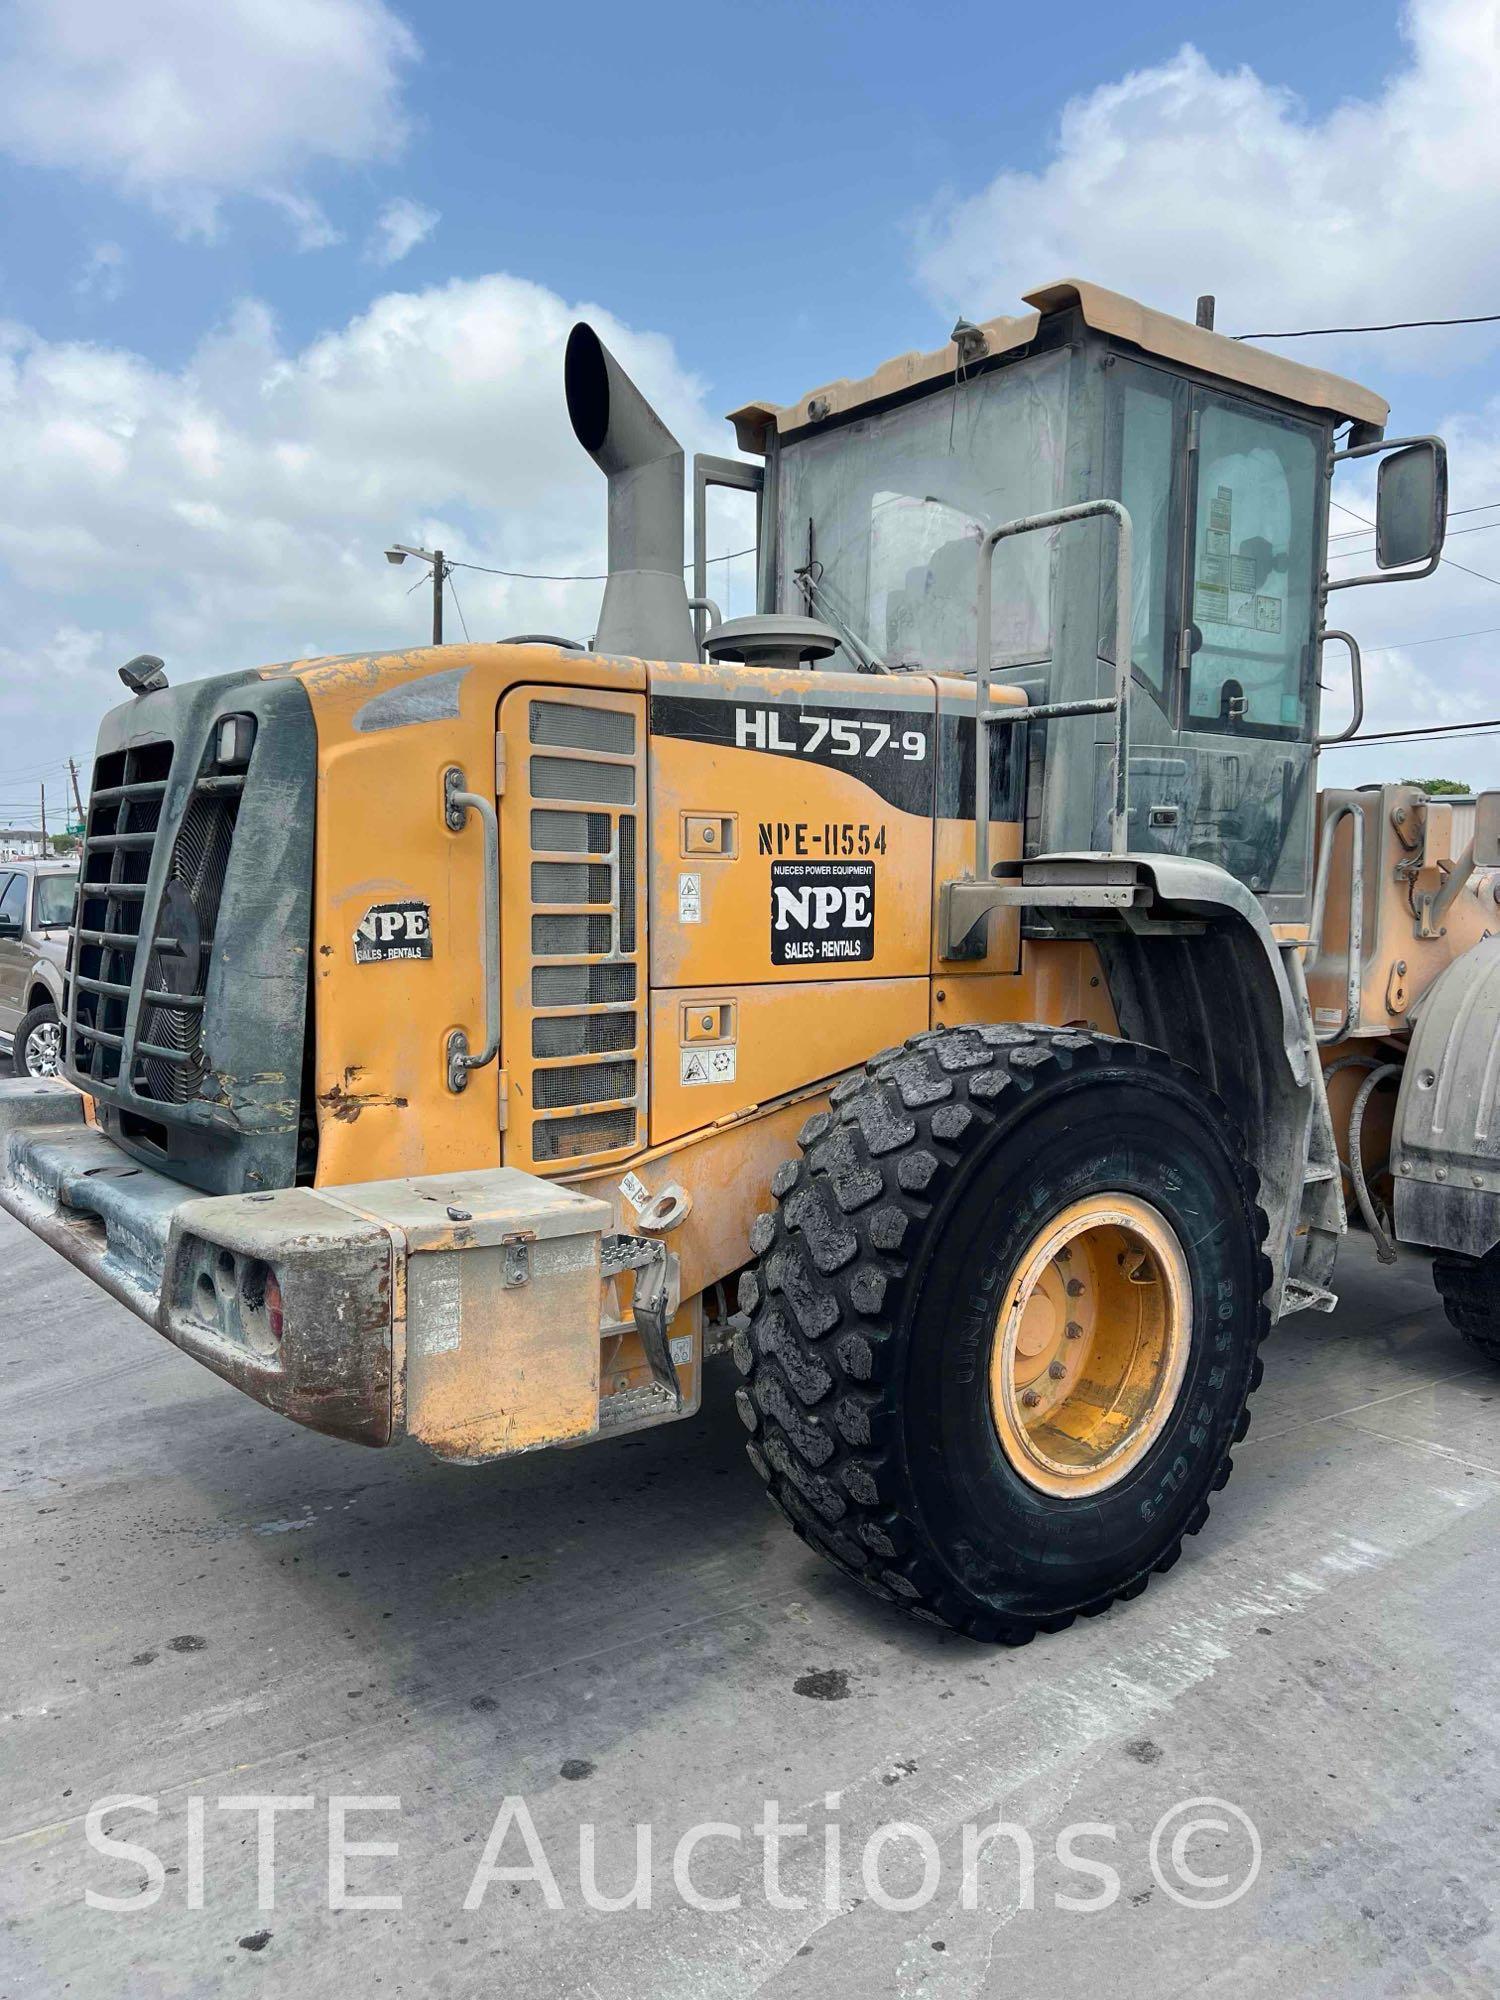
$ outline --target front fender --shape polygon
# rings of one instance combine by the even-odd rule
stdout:
[[[1244,1133],[1269,1224],[1268,1243],[1281,1310],[1290,1303],[1285,1290],[1298,1228],[1309,1223],[1330,1239],[1344,1233],[1342,1192],[1332,1175],[1307,1182],[1310,1147],[1328,1117],[1298,947],[1277,940],[1257,898],[1239,881],[1211,862],[1155,855],[1053,855],[1023,865],[1020,894],[1068,934],[1089,936],[1100,954],[1122,1034],[1162,1049],[1201,1073]],[[1070,910],[1069,891],[1108,884],[1131,890],[1127,902],[1116,910],[1101,910],[1082,899]]]
[[[62,1015],[64,1011],[65,980],[62,969],[46,958],[39,957],[28,976],[27,1011],[40,1003],[39,995],[45,997]]]

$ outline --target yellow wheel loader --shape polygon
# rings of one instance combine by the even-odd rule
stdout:
[[[0,1084],[0,1201],[182,1350],[278,1413],[367,1446],[409,1439],[468,1463],[689,1417],[715,1351],[732,1349],[751,1465],[798,1534],[881,1599],[985,1639],[1018,1642],[1138,1593],[1201,1525],[1245,1427],[1264,1334],[1283,1313],[1331,1309],[1334,1254],[1351,1213],[1380,1247],[1425,1246],[1459,1328],[1500,1349],[1499,793],[1451,805],[1407,787],[1318,792],[1322,666],[1359,650],[1329,625],[1328,492],[1335,465],[1362,458],[1377,488],[1374,585],[1428,574],[1440,556],[1447,500],[1441,442],[1386,439],[1387,404],[1364,388],[1072,281],[938,348],[732,419],[742,457],[694,460],[692,593],[685,578],[686,462],[676,442],[588,326],[569,338],[564,384],[575,433],[608,479],[609,575],[595,635],[314,659],[170,687],[153,661],[101,727],[83,847],[61,1079]],[[726,623],[706,597],[705,520],[716,487],[756,495],[759,612]]]

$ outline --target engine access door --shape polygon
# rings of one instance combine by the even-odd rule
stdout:
[[[654,1053],[650,1137],[657,1143],[840,1071],[928,1023],[936,690],[931,679],[661,664],[651,668],[649,703],[652,838],[649,941]]]

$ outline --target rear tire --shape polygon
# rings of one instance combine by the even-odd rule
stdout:
[[[23,1017],[15,1031],[12,1044],[12,1060],[14,1072],[18,1077],[55,1077],[60,1074],[61,1027],[56,1007],[48,1000],[33,1008]]]
[[[802,1155],[774,1175],[775,1208],[751,1232],[757,1261],[742,1279],[734,1355],[746,1382],[736,1395],[754,1468],[799,1536],[877,1595],[982,1640],[1019,1643],[1139,1593],[1207,1519],[1209,1494],[1229,1478],[1231,1446],[1248,1428],[1247,1399],[1261,1377],[1257,1349],[1268,1325],[1266,1227],[1242,1141],[1200,1078],[1155,1050],[1086,1032],[989,1025],[921,1034],[839,1085],[798,1137]],[[1054,1296],[1026,1337],[1036,1366],[1057,1356],[1022,1402],[1073,1394],[1101,1435],[1114,1423],[1126,1444],[1076,1446],[1082,1465],[1054,1476],[1027,1460],[1014,1424],[1026,1273],[1045,1268]],[[1092,1381],[1122,1337],[1133,1285],[1183,1300],[1176,1374],[1141,1396]],[[1122,1213],[1163,1225],[1161,1268],[1125,1249],[1086,1265],[1036,1262],[1091,1202],[1104,1220],[1097,1241],[1111,1251],[1131,1239],[1106,1233]],[[1083,1382],[1062,1337],[1083,1342],[1064,1294],[1100,1294]],[[1071,1451],[1072,1402],[1022,1418]],[[1067,1276],[1082,1269],[1101,1274],[1099,1288]],[[1154,1397],[1151,1424],[1127,1414]]]
[[[1433,1274],[1448,1320],[1470,1345],[1491,1362],[1500,1363],[1500,1246],[1481,1258],[1473,1259],[1450,1255],[1434,1258]]]

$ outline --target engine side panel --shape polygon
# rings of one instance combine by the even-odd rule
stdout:
[[[935,687],[927,677],[910,677],[893,689],[885,678],[811,672],[789,675],[748,668],[660,666],[651,669],[651,784],[653,811],[651,966],[653,987],[688,987],[708,980],[757,983],[885,978],[925,974],[935,766]]]

